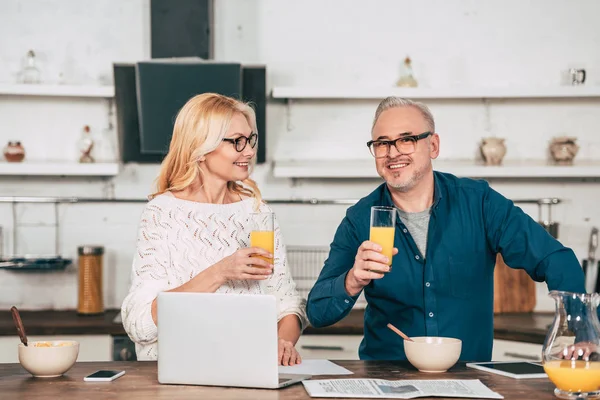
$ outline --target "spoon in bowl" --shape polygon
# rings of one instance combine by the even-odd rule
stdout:
[[[410,341],[412,342],[413,340],[397,328],[390,323],[388,323],[387,326],[390,329],[400,336],[405,340]]]
[[[20,338],[22,343],[26,346],[28,346],[28,342],[24,327],[18,310],[14,305],[11,309],[12,316],[17,330],[17,332]]]

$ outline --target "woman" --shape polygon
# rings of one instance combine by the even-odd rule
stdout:
[[[138,360],[157,360],[157,318],[156,297],[160,291],[271,294],[277,296],[278,312],[279,364],[284,365],[300,364],[301,360],[294,346],[307,323],[304,299],[298,295],[286,261],[286,253],[280,229],[276,219],[274,223],[275,247],[274,256],[259,248],[248,248],[250,229],[248,222],[250,212],[271,210],[261,199],[261,195],[255,183],[249,176],[255,161],[257,139],[255,113],[249,105],[218,94],[207,93],[193,97],[181,109],[176,119],[169,151],[162,164],[157,182],[158,191],[153,194],[142,215],[133,265],[131,288],[121,307],[124,328],[136,345]],[[273,259],[272,264],[257,256],[263,256]]]

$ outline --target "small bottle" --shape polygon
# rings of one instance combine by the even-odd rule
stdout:
[[[29,50],[27,54],[26,60],[26,64],[22,71],[22,82],[29,84],[35,84],[40,83],[40,71],[36,65],[36,58],[35,54],[33,50]]]
[[[79,141],[78,145],[80,153],[79,162],[82,163],[92,163],[96,161],[92,155],[92,151],[94,146],[94,141],[92,137],[89,125],[85,125],[83,129],[82,135]]]
[[[397,83],[397,86],[402,87],[417,87],[418,83],[414,77],[412,68],[411,59],[407,56],[404,61],[401,76]]]

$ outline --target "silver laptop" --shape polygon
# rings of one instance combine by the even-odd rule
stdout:
[[[278,352],[276,297],[270,295],[160,292],[157,302],[158,326],[158,381],[162,384],[180,384],[260,388],[282,388],[311,377],[306,375],[286,375],[278,373],[277,351]]]

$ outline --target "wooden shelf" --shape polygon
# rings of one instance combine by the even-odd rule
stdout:
[[[0,95],[25,96],[69,97],[100,98],[110,98],[114,97],[114,86],[85,86],[63,85],[31,84],[12,84],[0,83]]]
[[[88,163],[66,162],[43,162],[26,161],[18,163],[0,162],[0,176],[79,176],[83,177],[104,176],[116,176],[119,172],[120,168],[120,164],[116,163]]]
[[[334,87],[274,87],[271,94],[274,99],[376,99],[380,100],[388,96],[396,96],[414,99],[472,99],[495,98],[600,98],[600,86],[583,86],[522,87],[439,88],[361,87],[354,86]]]
[[[543,161],[507,161],[501,166],[487,166],[468,161],[435,160],[434,169],[461,177],[480,178],[536,178],[540,179],[557,178],[600,178],[600,162],[586,161],[577,162],[571,166],[561,166],[549,165]],[[375,169],[374,159],[362,160],[276,160],[274,164],[273,173],[275,177],[286,178],[380,178]]]

